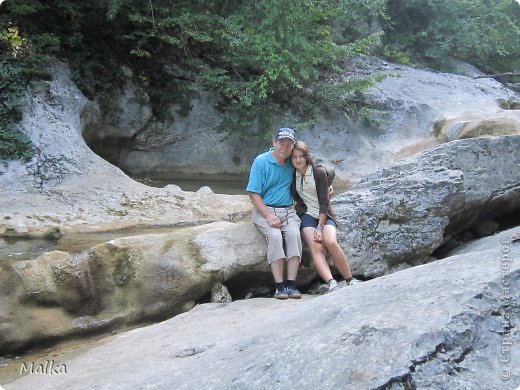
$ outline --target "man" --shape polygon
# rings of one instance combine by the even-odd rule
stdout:
[[[272,141],[273,147],[269,151],[257,156],[252,165],[248,184],[246,190],[254,207],[252,215],[253,222],[267,240],[267,259],[273,275],[276,287],[274,297],[278,299],[285,299],[289,298],[298,299],[302,296],[295,284],[301,257],[302,249],[300,234],[300,221],[292,205],[291,186],[294,169],[289,161],[295,143],[295,132],[290,128],[280,128],[275,133]],[[287,262],[287,280],[284,284],[284,268]]]

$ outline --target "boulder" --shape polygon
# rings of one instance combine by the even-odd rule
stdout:
[[[23,292],[19,299],[22,304],[32,304],[42,306],[61,306],[68,312],[78,314],[87,313],[93,310],[89,308],[89,303],[93,300],[95,293],[85,264],[79,256],[73,256],[67,253],[58,251],[46,252],[39,257],[38,261],[18,261],[11,263],[16,275],[16,280],[20,280],[23,287]]]
[[[169,320],[108,338],[71,355],[61,355],[54,363],[66,366],[67,375],[27,375],[3,386],[7,389],[101,388],[252,389],[315,388],[393,389],[410,388],[459,389],[478,388],[515,390],[520,380],[520,373],[515,368],[520,360],[520,349],[514,347],[520,340],[514,321],[520,314],[520,243],[511,241],[512,230],[477,241],[448,258],[398,272],[322,296],[286,301],[258,298],[223,304],[205,304]]]
[[[341,224],[345,229],[340,230],[340,241],[348,255],[353,273],[368,278],[379,276],[412,265],[417,265],[433,260],[432,253],[454,235],[472,227],[480,221],[504,215],[520,208],[520,155],[516,152],[520,147],[520,136],[501,136],[452,141],[401,161],[365,178],[345,193],[333,198],[333,207]]]
[[[35,259],[24,261],[5,261],[2,270],[0,302],[9,310],[0,315],[0,351],[6,352],[29,347],[45,340],[57,340],[73,335],[80,335],[129,326],[171,317],[190,309],[198,302],[213,294],[213,299],[225,300],[272,294],[272,275],[266,261],[266,241],[250,221],[244,222],[218,222],[194,227],[178,228],[169,233],[137,235],[108,241],[78,255],[57,251],[47,252]],[[307,257],[300,270],[298,284],[305,284],[317,276]]]

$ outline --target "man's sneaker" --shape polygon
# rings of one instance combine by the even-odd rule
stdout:
[[[295,287],[288,287],[286,288],[288,297],[294,299],[299,299],[301,298],[301,294],[299,290]]]
[[[346,283],[347,286],[352,286],[363,282],[357,279],[353,278],[347,282]]]
[[[286,288],[280,289],[277,288],[274,294],[274,298],[283,300],[288,299],[289,296]]]
[[[336,280],[332,279],[328,282],[328,292],[330,293],[339,289],[340,288]]]

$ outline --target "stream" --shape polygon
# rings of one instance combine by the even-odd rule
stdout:
[[[161,188],[167,185],[172,184],[179,186],[184,191],[191,191],[195,192],[202,187],[209,187],[213,192],[218,194],[241,195],[247,194],[245,189],[247,185],[247,177],[240,180],[228,180],[224,178],[218,179],[219,178],[205,180],[199,179],[185,179],[171,178],[173,179],[166,178],[136,177],[131,177],[136,181],[149,186]]]
[[[57,250],[76,254],[89,249],[98,244],[119,238],[144,234],[163,233],[170,232],[178,228],[172,227],[140,227],[136,228],[113,231],[68,234],[64,235],[57,240],[43,239],[22,239],[0,238],[0,261],[11,260],[17,261],[34,259],[42,254],[53,250]]]
[[[98,244],[114,239],[130,236],[154,233],[163,233],[172,231],[175,228],[156,228],[138,228],[115,231],[88,233],[69,234],[62,236],[59,240],[43,239],[18,239],[4,238],[0,237],[0,262],[8,260],[20,261],[33,259],[46,252],[57,250],[76,254],[89,249]],[[246,179],[229,181],[224,180],[178,179],[172,179],[166,178],[162,179],[140,178],[133,177],[133,179],[147,185],[160,188],[170,184],[178,185],[184,191],[196,191],[202,187],[209,187],[214,193],[236,195],[246,195]]]

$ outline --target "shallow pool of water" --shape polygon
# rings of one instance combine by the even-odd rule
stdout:
[[[69,234],[63,236],[58,240],[34,239],[16,239],[0,238],[0,261],[11,260],[29,260],[34,259],[44,253],[54,250],[58,250],[71,253],[76,254],[89,249],[98,244],[118,238],[153,233],[162,233],[171,232],[179,228],[169,227],[155,227],[153,228],[140,228],[121,231],[117,231]]]
[[[214,179],[215,180],[194,179],[160,178],[162,179],[145,177],[133,177],[133,179],[149,186],[161,188],[171,184],[177,185],[184,191],[191,191],[195,192],[202,187],[209,187],[213,192],[218,194],[241,195],[245,195],[246,193],[247,179],[239,180],[222,180]]]

